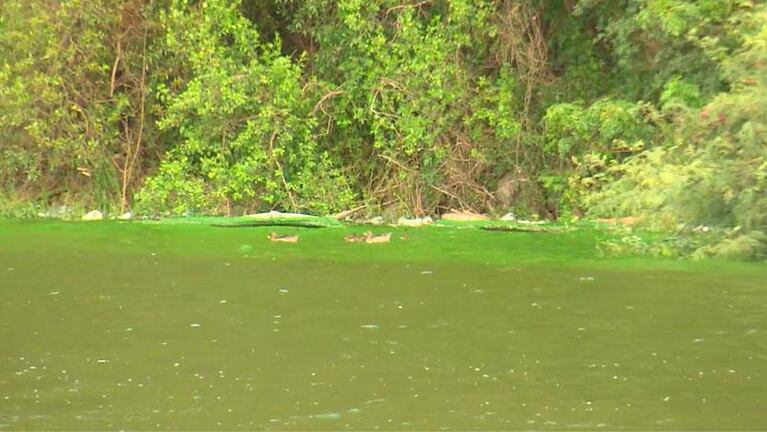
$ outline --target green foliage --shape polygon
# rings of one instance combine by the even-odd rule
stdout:
[[[579,104],[567,103],[554,105],[549,108],[544,116],[546,143],[544,150],[552,162],[548,164],[548,173],[541,177],[545,189],[549,195],[579,213],[591,206],[589,195],[615,180],[610,170],[628,157],[646,148],[646,143],[654,141],[658,133],[656,126],[656,113],[651,105],[644,103],[634,103],[624,100],[602,99],[585,108]]]
[[[733,230],[727,237],[717,242],[713,242],[697,249],[693,254],[693,258],[698,259],[706,258],[711,256],[732,259],[748,259],[755,260],[767,258],[767,236],[761,231],[754,231],[744,234],[738,232],[738,230]]]
[[[694,83],[688,82],[677,76],[672,79],[671,81],[667,82],[660,96],[659,104],[663,111],[668,111],[676,109],[695,108],[700,108],[702,104],[702,98],[700,92],[699,86]]]
[[[498,146],[515,137],[519,130],[514,77],[510,69],[490,76],[478,75],[466,64],[472,60],[460,53],[472,49],[471,31],[487,31],[490,2],[438,2],[429,6],[402,5],[397,2],[367,2],[347,0],[339,2],[336,9],[315,29],[319,42],[324,45],[314,62],[319,78],[335,97],[322,104],[320,124],[328,124],[324,141],[342,155],[352,176],[360,179],[360,193],[365,199],[397,205],[405,212],[413,214],[433,213],[439,206],[482,206],[487,198],[477,194],[486,171],[483,159],[498,152]],[[470,171],[459,162],[470,158],[478,164]]]
[[[581,1],[578,5],[579,13],[598,22],[594,25],[600,32],[602,40],[611,50],[612,60],[621,79],[615,82],[621,93],[648,100],[657,98],[667,83],[677,77],[683,77],[699,86],[704,96],[711,96],[724,88],[719,64],[732,48],[739,45],[738,34],[731,29],[737,26],[737,12],[750,7],[751,2],[738,0],[635,0],[624,2]]]
[[[110,171],[104,165],[115,146],[115,138],[110,129],[114,118],[119,116],[109,104],[99,102],[105,96],[100,84],[109,80],[108,51],[104,43],[114,18],[104,15],[105,2],[68,2],[56,8],[29,5],[25,2],[10,1],[0,4],[1,29],[0,36],[0,50],[3,54],[0,66],[0,130],[4,131],[0,151],[0,181],[3,187],[23,190],[32,198],[41,193],[66,194],[66,188],[74,185],[95,186],[93,181],[78,174],[77,167]],[[109,172],[97,175],[109,177]]]
[[[302,91],[301,70],[291,59],[281,55],[279,41],[264,43],[251,23],[238,14],[236,2],[209,0],[194,8],[175,3],[164,22],[167,50],[182,53],[184,62],[189,65],[191,75],[182,91],[176,92],[161,84],[159,88],[160,98],[168,104],[158,124],[160,129],[177,131],[181,140],[169,150],[156,175],[149,179],[140,194],[139,209],[144,212],[180,214],[187,213],[229,214],[233,211],[250,211],[263,207],[324,212],[338,209],[347,204],[351,197],[344,179],[327,154],[319,151],[313,134],[316,124]]]
[[[0,217],[12,219],[27,219],[36,218],[40,210],[34,203],[22,198],[15,196],[12,191],[11,193],[4,193],[0,194]]]
[[[120,187],[134,179],[130,168],[138,157],[127,148],[134,148],[149,122],[137,120],[145,94],[146,74],[141,72],[142,63],[146,64],[146,45],[151,24],[145,19],[140,3],[113,0],[69,1],[53,7],[41,0],[26,1],[8,0],[0,4],[0,126],[3,144],[0,148],[0,187],[13,190],[26,200],[46,204],[75,202],[110,209],[126,196],[126,190]]]
[[[731,80],[733,89],[718,95],[699,110],[694,110],[679,120],[674,133],[669,138],[674,141],[671,146],[652,148],[628,160],[615,170],[622,175],[619,180],[591,197],[594,202],[593,211],[614,214],[631,214],[644,213],[661,226],[669,227],[681,224],[694,226],[698,224],[735,227],[744,235],[733,239],[726,239],[721,245],[708,250],[730,255],[734,250],[750,250],[746,255],[759,255],[761,234],[767,227],[767,101],[767,11],[752,16],[753,20],[744,30],[742,48],[725,63],[724,73]]]

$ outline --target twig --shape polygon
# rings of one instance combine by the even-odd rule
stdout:
[[[314,115],[318,109],[322,110],[324,114],[325,113],[324,109],[322,105],[325,101],[331,98],[341,95],[346,92],[342,90],[334,90],[321,97],[319,101],[315,105],[312,111],[311,110],[311,115]]]
[[[146,75],[147,63],[146,59],[147,37],[147,30],[145,29],[144,33],[142,53],[142,71],[139,86],[140,97],[139,120],[139,124],[138,135],[135,142],[135,149],[131,154],[130,143],[127,134],[127,122],[126,125],[126,138],[127,146],[126,159],[123,171],[123,181],[121,195],[121,212],[126,210],[127,202],[127,198],[128,186],[131,179],[134,166],[141,151],[145,121],[146,89]]]
[[[114,96],[115,89],[115,85],[117,70],[120,61],[121,55],[121,43],[118,41],[116,45],[117,51],[117,55],[116,55],[111,74],[110,93],[110,97]]]
[[[291,192],[288,184],[284,175],[284,170],[280,163],[273,153],[273,146],[277,133],[276,129],[272,135],[269,144],[269,153],[273,160],[277,166],[280,172],[280,176],[289,198],[294,208],[298,207],[296,202]]]
[[[463,206],[464,205],[462,200],[457,196],[450,192],[439,187],[435,185],[431,185],[432,188],[441,193],[449,196],[458,201],[461,206]]]
[[[332,216],[336,219],[340,220],[344,219],[362,210],[368,206],[364,204],[363,205],[347,210],[338,213]]]
[[[414,169],[406,166],[400,162],[388,156],[383,154],[379,154],[378,156],[392,163],[400,168],[410,172],[416,172],[418,171]]]
[[[395,6],[391,8],[388,9],[385,13],[385,17],[389,17],[387,16],[392,12],[408,8],[419,8],[424,5],[429,3],[433,0],[424,0],[414,4],[407,4]]]

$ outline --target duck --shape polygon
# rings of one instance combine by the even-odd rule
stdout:
[[[371,234],[373,233],[369,231],[365,233],[365,243],[371,244],[378,243],[386,243],[390,242],[392,232],[377,235]]]
[[[299,234],[293,235],[279,235],[272,231],[268,237],[270,241],[275,242],[297,243],[299,240]]]
[[[344,236],[344,240],[347,242],[362,242],[366,241],[367,235],[366,234],[359,235],[361,234],[349,234]]]

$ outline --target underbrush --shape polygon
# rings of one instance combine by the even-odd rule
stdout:
[[[609,227],[604,229],[607,237],[599,241],[597,248],[601,255],[610,257],[625,256],[679,257],[684,259],[699,260],[712,258],[723,259],[748,260],[760,260],[767,259],[767,235],[760,231],[742,232],[740,228],[729,229],[700,227],[693,228],[681,227],[673,231],[663,231],[629,227]]]

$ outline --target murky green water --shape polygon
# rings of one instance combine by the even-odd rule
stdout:
[[[300,244],[271,244],[265,239],[269,230],[123,224],[5,223],[0,224],[0,429],[558,429],[765,429],[767,424],[767,269],[764,264],[687,263],[659,260],[605,260],[594,256],[594,235],[587,232],[546,235],[444,229],[410,230],[407,240],[381,245],[345,244],[342,230],[302,230]]]

